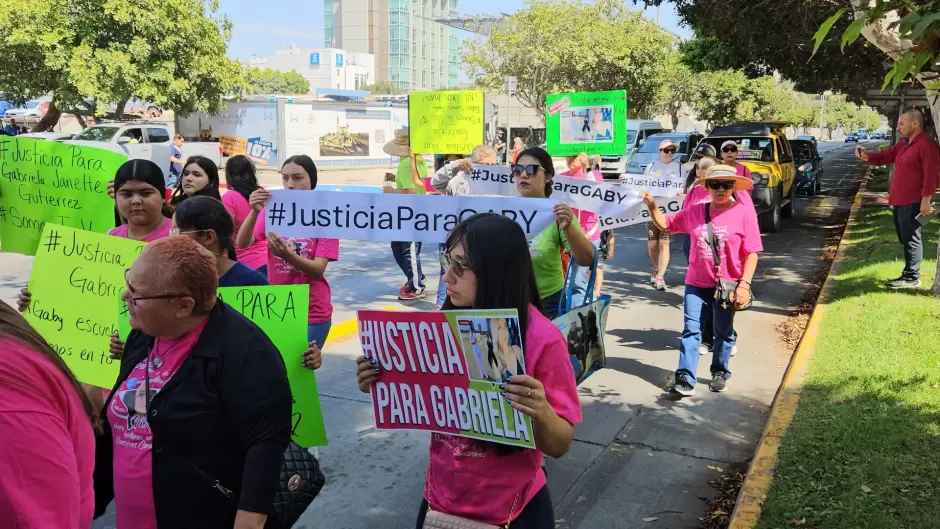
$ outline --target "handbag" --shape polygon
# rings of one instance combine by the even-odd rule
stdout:
[[[611,300],[610,296],[602,295],[594,300],[594,284],[599,257],[599,251],[595,250],[593,263],[585,294],[585,303],[579,307],[571,308],[571,300],[573,292],[575,262],[571,260],[566,276],[562,299],[559,304],[559,314],[552,322],[565,338],[576,381],[579,384],[596,371],[606,366],[606,355],[604,341],[606,330],[607,314]]]
[[[318,494],[325,483],[325,477],[320,469],[318,459],[306,449],[290,440],[283,455],[279,476],[279,485],[272,504],[272,512],[268,515],[264,529],[290,529],[302,515]],[[167,452],[187,463],[203,480],[233,503],[238,504],[233,491],[225,486],[170,447]],[[145,370],[145,380],[147,395],[150,396],[150,357]],[[150,416],[150,399],[147,398],[147,415]]]
[[[716,278],[715,300],[722,309],[734,311],[743,311],[749,309],[752,305],[754,297],[752,292],[747,303],[741,306],[736,305],[734,299],[736,290],[741,281],[724,280],[721,276],[721,261],[720,254],[718,250],[718,240],[714,233],[710,212],[710,203],[705,203],[705,215],[707,235],[707,242],[712,252],[714,267]]]
[[[507,523],[499,526],[476,521],[465,518],[436,511],[430,510],[430,503],[421,529],[509,529],[519,498],[518,494],[514,499],[510,511]],[[428,472],[428,487],[430,491],[431,473],[429,465]],[[526,493],[528,490],[530,485],[526,487]]]

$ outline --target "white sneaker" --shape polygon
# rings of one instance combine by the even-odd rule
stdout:
[[[732,357],[736,355],[738,350],[738,348],[736,345],[732,348],[730,356],[732,356]]]
[[[699,351],[701,356],[702,355],[706,355],[712,352],[708,347],[704,345],[700,345]]]

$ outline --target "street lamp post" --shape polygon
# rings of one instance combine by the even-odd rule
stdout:
[[[507,166],[510,161],[509,153],[512,140],[511,129],[511,119],[512,99],[517,87],[517,78],[514,76],[505,76],[505,88],[508,96],[507,115],[507,130],[505,148]]]

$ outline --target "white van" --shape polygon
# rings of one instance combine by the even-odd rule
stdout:
[[[627,173],[627,165],[629,156],[645,141],[647,137],[664,132],[670,132],[670,129],[664,128],[662,124],[658,121],[652,120],[627,120],[626,124],[627,134],[626,152],[622,155],[611,155],[601,156],[601,172],[606,180],[619,180],[622,174]]]

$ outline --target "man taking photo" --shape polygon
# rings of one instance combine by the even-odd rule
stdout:
[[[922,227],[917,219],[917,215],[928,215],[931,211],[931,200],[940,183],[940,147],[924,133],[925,117],[919,110],[909,109],[900,116],[897,127],[901,140],[890,148],[875,152],[868,152],[861,146],[856,147],[856,156],[872,166],[894,165],[894,171],[889,190],[889,203],[893,208],[893,214],[897,235],[904,249],[905,267],[900,277],[887,283],[886,287],[896,289],[920,287],[920,268],[923,257]]]

